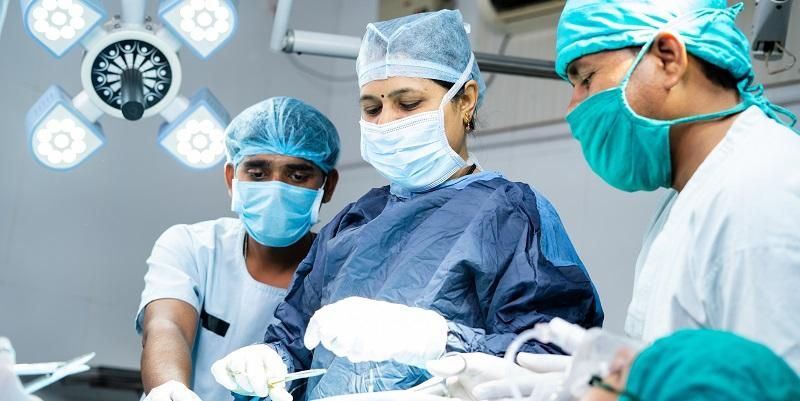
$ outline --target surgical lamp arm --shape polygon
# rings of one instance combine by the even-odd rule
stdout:
[[[277,6],[270,45],[271,49],[276,52],[304,54],[352,59],[357,58],[360,47],[361,39],[357,37],[288,29],[288,22],[291,12],[292,0],[279,0]],[[482,72],[554,79],[560,79],[554,68],[554,62],[545,60],[518,57],[502,56],[493,54],[476,52],[475,56]]]
[[[121,20],[124,24],[139,25],[144,24],[145,20],[146,6],[147,0],[121,0],[122,11],[121,12]]]

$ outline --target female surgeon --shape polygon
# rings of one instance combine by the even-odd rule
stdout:
[[[263,343],[236,350],[213,365],[212,371],[219,383],[235,393],[279,400],[314,399],[336,395],[409,388],[431,377],[423,365],[447,352],[481,352],[501,356],[516,334],[557,316],[585,327],[601,325],[603,315],[597,294],[551,203],[527,185],[511,182],[497,173],[482,170],[468,151],[466,136],[472,129],[475,114],[485,91],[460,12],[445,10],[368,24],[356,65],[361,89],[361,156],[392,183],[388,186],[374,189],[347,207],[321,230],[307,258],[300,264],[285,301],[278,306],[275,316],[280,322],[269,327]],[[293,395],[280,380],[286,373],[325,367],[325,375],[291,383]],[[538,353],[561,353],[557,347],[530,342],[523,351]]]

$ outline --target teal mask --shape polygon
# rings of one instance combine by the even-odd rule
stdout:
[[[661,187],[670,187],[672,182],[672,171],[669,141],[669,133],[671,125],[715,119],[741,112],[751,104],[747,100],[730,109],[718,112],[669,120],[657,120],[638,115],[630,106],[625,96],[625,92],[633,72],[651,46],[653,38],[641,50],[619,86],[603,91],[591,96],[576,107],[566,118],[574,137],[580,142],[584,156],[592,170],[610,185],[624,191],[651,191]]]

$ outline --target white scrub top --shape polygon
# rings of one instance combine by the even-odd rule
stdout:
[[[224,400],[232,399],[229,391],[216,383],[210,371],[212,364],[232,351],[241,347],[262,341],[267,328],[274,320],[274,311],[285,296],[288,290],[267,285],[255,280],[246,269],[243,251],[245,231],[239,219],[223,218],[190,225],[176,225],[166,230],[156,242],[147,263],[149,267],[145,277],[145,285],[136,319],[136,331],[141,334],[145,306],[154,300],[168,298],[181,300],[193,306],[198,313],[199,320],[193,352],[193,372],[191,389],[205,401]]]
[[[625,331],[632,337],[652,341],[682,328],[710,328],[731,331],[766,345],[785,359],[795,371],[800,372],[800,135],[770,119],[758,107],[750,107],[738,116],[728,133],[707,157],[681,192],[671,191],[645,238],[637,263],[633,297],[628,312]]]

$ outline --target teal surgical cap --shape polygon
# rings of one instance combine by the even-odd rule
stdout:
[[[657,341],[638,355],[631,368],[626,385],[626,391],[644,401],[705,401],[710,400],[743,401],[747,400],[774,401],[800,400],[800,378],[786,362],[765,346],[727,332],[708,330],[682,330]],[[632,401],[626,396],[621,396],[620,401]]]
[[[728,71],[740,82],[739,87],[744,102],[758,106],[770,117],[788,126],[793,126],[797,119],[790,112],[769,102],[763,95],[763,86],[754,84],[755,77],[749,55],[750,47],[747,38],[735,24],[735,18],[744,6],[740,3],[728,8],[725,0],[568,0],[558,22],[556,44],[556,71],[562,78],[567,79],[567,69],[570,63],[589,54],[648,44],[660,31],[667,30],[679,34],[689,53]],[[792,121],[788,124],[782,121],[778,114],[786,116]]]
[[[478,107],[482,103],[486,88],[476,61],[470,62],[472,50],[468,35],[468,28],[464,23],[460,11],[442,10],[437,12],[421,13],[385,21],[368,24],[361,46],[356,65],[360,87],[372,81],[386,79],[393,76],[424,78],[455,83],[467,68],[471,70],[469,79],[477,81],[479,88]]]
[[[238,115],[230,124],[226,131],[226,145],[228,161],[236,166],[247,156],[259,154],[275,154],[301,158],[312,162],[327,174],[334,168],[339,155],[340,141],[337,130],[328,118],[315,108],[300,100],[289,97],[273,97],[251,106]]]
[[[566,71],[569,64],[580,57],[599,52],[644,45],[660,31],[666,29],[679,33],[687,48],[688,52],[728,71],[738,80],[746,78],[752,69],[749,54],[749,43],[746,37],[735,25],[735,18],[742,6],[727,7],[725,0],[568,0],[558,23],[556,45],[556,72],[566,80]]]

